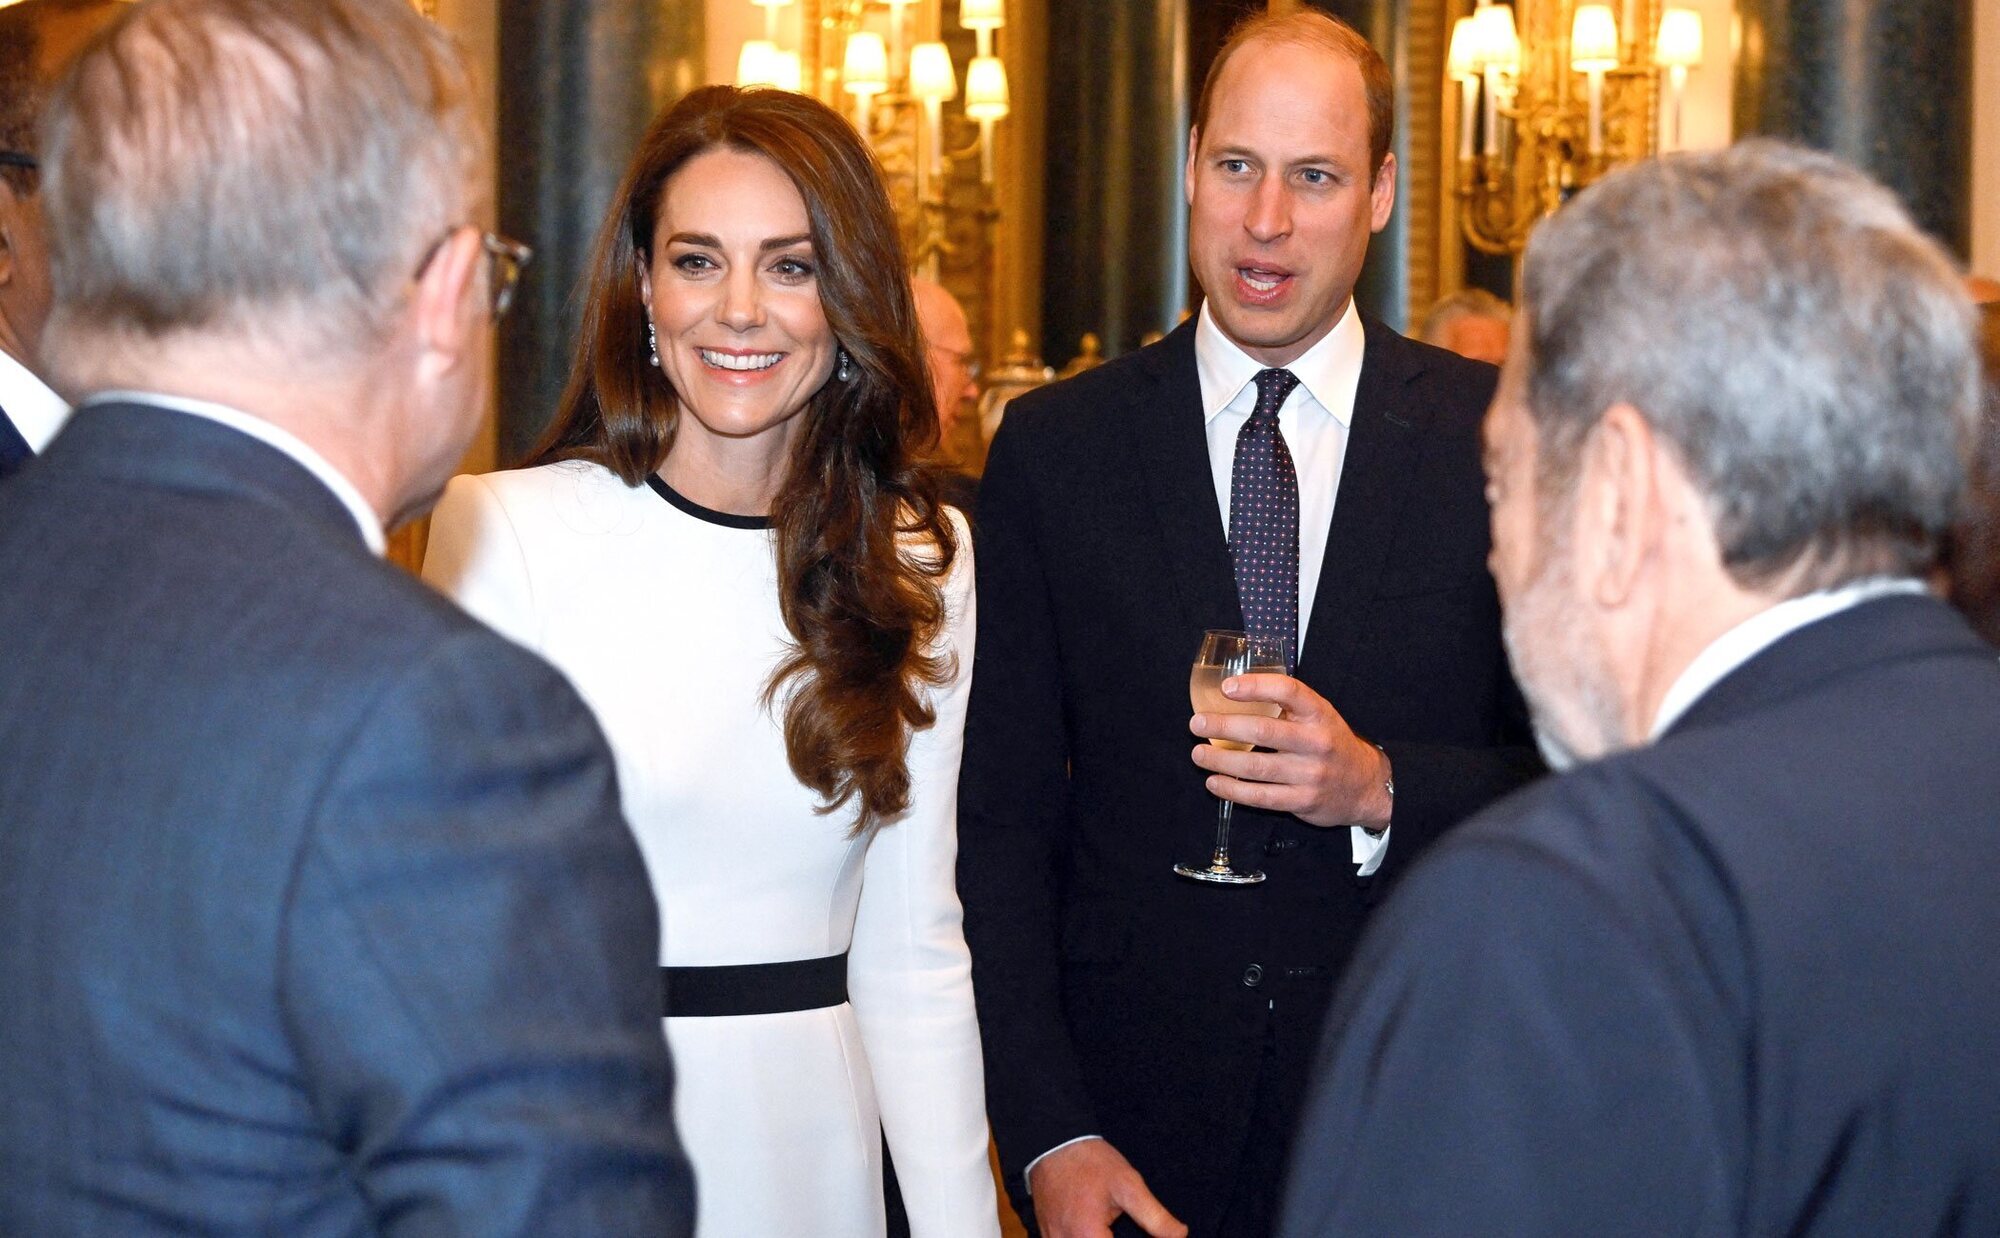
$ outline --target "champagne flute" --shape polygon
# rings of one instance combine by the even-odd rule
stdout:
[[[1190,697],[1194,711],[1201,713],[1276,716],[1282,711],[1276,703],[1232,700],[1222,693],[1224,680],[1245,673],[1287,674],[1283,643],[1274,636],[1225,630],[1207,630],[1190,673]],[[1230,866],[1229,841],[1233,801],[1218,796],[1217,835],[1212,855],[1205,865],[1175,864],[1175,872],[1190,879],[1222,884],[1255,884],[1265,880],[1264,872],[1239,870]],[[1242,751],[1251,750],[1252,743],[1213,737],[1209,742],[1217,747]]]

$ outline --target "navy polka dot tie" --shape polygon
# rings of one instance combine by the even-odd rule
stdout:
[[[1275,635],[1283,642],[1288,668],[1296,665],[1299,585],[1299,495],[1294,463],[1278,426],[1278,410],[1300,380],[1286,369],[1265,369],[1254,377],[1258,393],[1254,411],[1239,433],[1234,454],[1229,509],[1229,545],[1245,630]]]

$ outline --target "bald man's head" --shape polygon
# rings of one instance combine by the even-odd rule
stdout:
[[[0,150],[21,160],[39,160],[37,129],[57,79],[89,41],[130,7],[121,0],[25,0],[0,9]],[[39,200],[40,172],[12,161],[0,166],[0,348],[24,363],[30,363],[49,311],[49,275],[46,242]]]
[[[917,277],[912,283],[920,328],[925,340],[935,400],[939,413],[941,437],[949,437],[965,402],[978,399],[976,354],[964,310],[948,290],[933,281]]]

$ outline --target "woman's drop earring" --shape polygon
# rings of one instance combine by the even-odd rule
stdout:
[[[661,360],[657,348],[657,338],[655,324],[649,319],[648,324],[649,362],[655,368],[660,368]]]
[[[850,358],[843,348],[838,348],[837,353],[838,358],[836,376],[839,381],[846,382],[852,378],[852,363]]]

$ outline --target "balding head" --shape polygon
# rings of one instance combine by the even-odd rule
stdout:
[[[322,356],[342,350],[364,355],[386,337],[401,289],[442,233],[475,217],[474,174],[483,169],[483,144],[465,68],[446,37],[401,0],[153,0],[137,8],[79,63],[50,106],[44,174],[57,296],[51,335],[67,358],[99,344],[183,334],[238,335]]]
[[[942,436],[948,438],[957,420],[964,402],[978,399],[976,379],[976,355],[965,311],[953,295],[943,285],[918,277],[912,283],[920,329],[924,339]]]
[[[0,9],[0,150],[8,157],[0,163],[0,348],[26,364],[31,359],[49,310],[49,278],[46,239],[38,201],[39,171],[23,164],[40,159],[37,130],[56,80],[87,42],[128,8],[121,0],[27,0]]]
[[[466,66],[448,39],[405,0],[146,0],[85,51],[55,91],[44,125],[43,192],[51,243],[54,301],[42,352],[61,388],[81,395],[116,388],[218,402],[283,427],[309,444],[358,487],[388,524],[419,509],[440,489],[477,429],[497,268],[484,256],[507,252],[477,229],[489,169]]]

